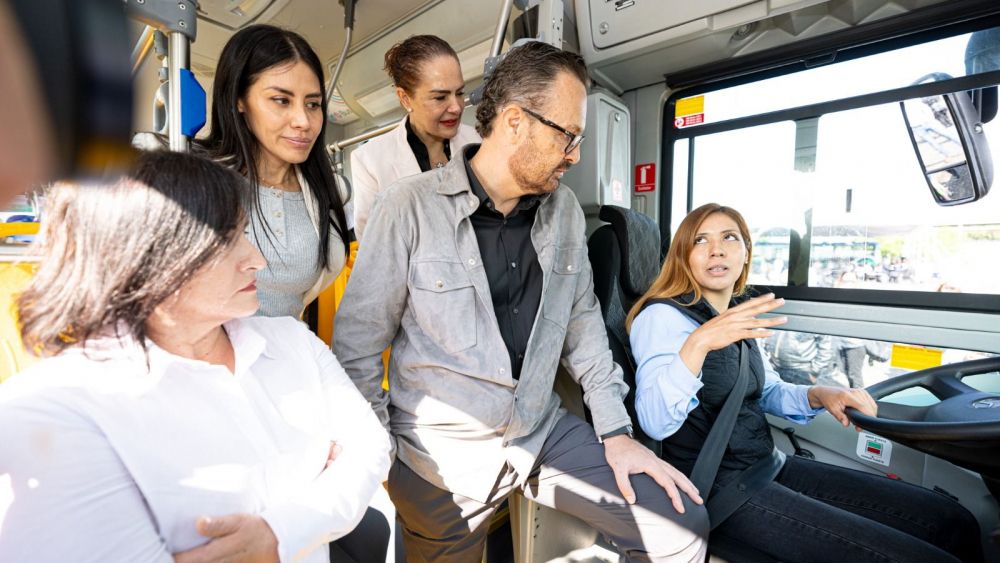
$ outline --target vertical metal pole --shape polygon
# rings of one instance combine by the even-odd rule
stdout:
[[[345,40],[344,45],[332,75],[326,93],[327,97],[326,101],[328,105],[336,87],[349,49],[351,45],[353,33],[353,28],[348,26],[345,30]]]
[[[181,130],[181,90],[180,69],[189,67],[190,42],[187,36],[180,32],[169,32],[168,69],[169,80],[168,85],[168,127],[169,147],[171,151],[180,152],[188,152],[188,140]]]
[[[498,20],[490,52],[490,57],[496,57],[500,52],[502,48],[504,39],[514,0],[504,0]]]

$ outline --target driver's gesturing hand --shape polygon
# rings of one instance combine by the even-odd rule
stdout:
[[[864,415],[872,417],[877,416],[877,404],[867,391],[863,389],[849,389],[827,386],[812,386],[807,393],[810,406],[814,408],[824,408],[845,427],[849,427],[850,421],[845,412],[846,407],[854,408]],[[860,433],[861,428],[855,427]]]

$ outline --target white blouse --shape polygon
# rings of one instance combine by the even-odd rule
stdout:
[[[235,349],[235,376],[224,367],[174,356],[150,343],[148,371],[144,354],[135,342],[102,339],[93,347],[106,361],[74,349],[42,362],[0,386],[0,561],[172,561],[172,554],[206,543],[194,528],[197,517],[245,513],[261,514],[278,538],[280,561],[328,562],[327,543],[348,533],[360,520],[389,467],[390,438],[327,347],[296,319],[259,317],[229,321],[225,326]],[[332,440],[343,448],[335,461],[324,470]]]

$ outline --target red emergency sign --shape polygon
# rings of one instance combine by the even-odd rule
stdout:
[[[655,190],[656,178],[656,172],[655,163],[636,164],[635,171],[634,190],[636,193],[651,192]]]

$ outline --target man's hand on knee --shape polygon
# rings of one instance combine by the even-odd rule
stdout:
[[[696,503],[701,505],[703,501],[695,487],[685,475],[666,462],[658,458],[647,448],[625,435],[619,435],[604,440],[605,454],[607,461],[614,473],[617,484],[622,495],[629,504],[636,503],[636,496],[629,479],[629,475],[645,473],[655,480],[668,494],[675,509],[680,513],[685,512],[681,496],[681,490]]]

